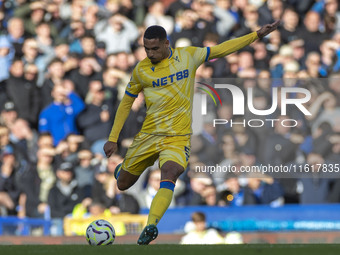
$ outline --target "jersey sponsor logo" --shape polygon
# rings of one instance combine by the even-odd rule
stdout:
[[[155,70],[155,67],[153,67],[155,66],[151,67],[151,69],[154,73]]]
[[[177,72],[177,73],[157,79],[156,81],[152,81],[153,88],[154,87],[164,86],[167,85],[176,81],[179,81],[185,78],[188,78],[189,74],[189,70],[187,69],[185,69],[185,70]]]

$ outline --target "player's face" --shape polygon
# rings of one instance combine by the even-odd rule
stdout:
[[[167,58],[170,52],[169,49],[169,41],[167,40],[161,40],[161,42],[158,38],[156,39],[148,39],[144,38],[144,46],[147,56],[153,64],[156,64],[163,60],[163,59]]]

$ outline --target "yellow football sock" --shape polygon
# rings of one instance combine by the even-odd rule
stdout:
[[[148,218],[147,225],[152,224],[157,225],[172,201],[173,193],[173,192],[175,185],[172,181],[166,180],[165,181],[161,181],[160,186],[160,188],[152,201],[150,209]]]

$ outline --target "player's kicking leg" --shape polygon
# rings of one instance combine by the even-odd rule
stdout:
[[[170,161],[166,161],[161,168],[161,177],[160,188],[152,201],[150,209],[148,218],[147,225],[142,232],[139,238],[137,243],[140,245],[148,245],[152,241],[157,238],[158,234],[158,230],[156,226],[168,208],[172,200],[174,190],[176,181],[179,176],[184,172],[184,168],[176,162]]]
[[[120,191],[126,190],[136,183],[139,177],[139,175],[134,175],[122,169],[122,163],[121,162],[116,168],[114,172],[114,177],[115,177],[117,181],[117,186]]]

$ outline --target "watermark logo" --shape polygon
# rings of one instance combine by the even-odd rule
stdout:
[[[307,110],[303,104],[308,102],[311,97],[311,93],[307,89],[295,87],[282,87],[280,92],[281,108],[281,115],[287,115],[287,105],[294,105],[305,115],[311,115],[311,113]],[[245,96],[243,91],[238,87],[234,85],[226,84],[215,84],[215,88],[226,89],[230,91],[232,95],[233,101],[233,115],[245,115]],[[278,88],[272,88],[272,104],[270,108],[265,110],[261,110],[255,109],[253,101],[253,88],[247,88],[247,104],[249,111],[255,115],[266,116],[264,115],[269,115],[275,112],[278,106]],[[203,96],[202,102],[201,111],[203,115],[206,115],[207,103]],[[212,90],[218,98],[222,106],[222,103],[220,97],[217,92],[212,86],[198,82],[201,84],[206,86]],[[299,93],[304,94],[304,98],[289,98],[289,95],[295,93],[293,94]],[[210,95],[213,99],[217,107],[216,101],[210,92],[206,89],[200,88]]]
[[[221,106],[222,106],[222,101],[219,95],[215,89],[211,86],[205,83],[201,82],[197,82],[197,83],[206,87],[210,89],[215,95],[219,101]],[[205,115],[207,114],[207,98],[206,94],[202,94],[202,99],[201,97],[202,103],[202,114]],[[217,103],[214,96],[213,95],[208,89],[200,87],[196,87],[199,89],[203,91],[209,95],[212,99],[214,102],[215,106],[217,106]]]
[[[271,91],[271,105],[268,105],[267,109],[256,109],[254,105],[254,91],[252,87],[247,88],[245,92],[235,85],[227,84],[214,84],[214,88],[210,85],[200,82],[196,82],[210,89],[210,92],[207,88],[197,87],[206,93],[201,96],[201,115],[207,115],[207,99],[206,95],[207,94],[211,97],[217,107],[217,104],[215,98],[211,92],[212,91],[218,99],[222,107],[222,101],[216,89],[223,89],[231,94],[232,98],[232,112],[233,116],[240,115],[245,115],[245,108],[247,105],[247,110],[254,115],[259,116],[267,116],[276,112],[279,106],[280,113],[283,117],[287,115],[287,105],[293,105],[306,116],[312,115],[304,105],[306,103],[311,99],[311,95],[310,91],[304,88],[294,87],[281,87],[279,91],[275,86]],[[277,119],[252,119],[248,121],[248,126],[253,127],[262,127],[267,120],[273,126],[275,121],[280,121]],[[299,124],[295,119],[283,120],[283,126],[288,126],[293,127]],[[233,120],[218,119],[214,119],[213,123],[214,125],[230,123],[232,126]],[[234,123],[235,124],[241,124],[246,127],[246,121]],[[293,123],[292,125],[286,125],[287,121]]]

